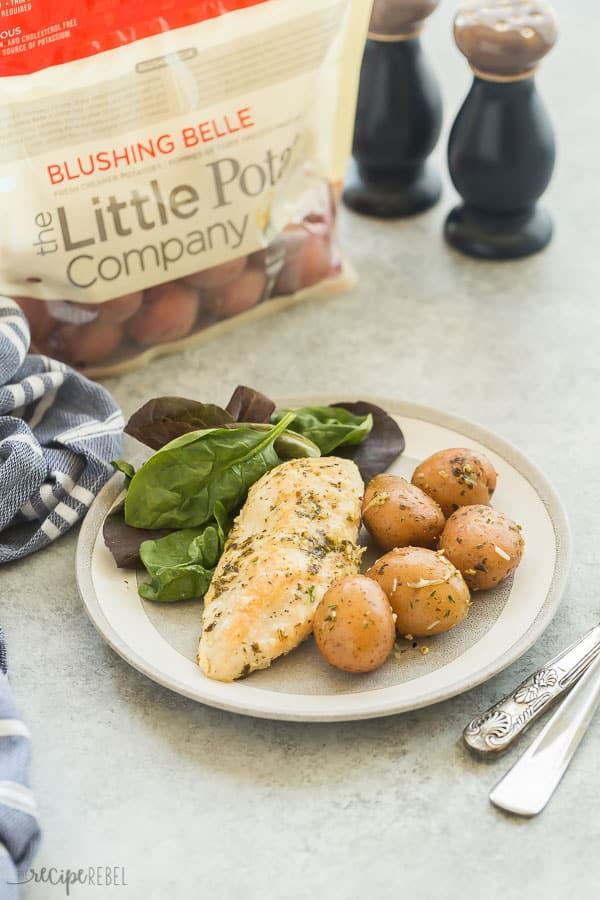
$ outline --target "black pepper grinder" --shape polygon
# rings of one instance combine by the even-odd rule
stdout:
[[[438,140],[442,119],[442,103],[438,84],[424,56],[419,37],[425,20],[437,7],[439,0],[375,0],[361,70],[353,145],[353,159],[343,193],[344,203],[356,212],[381,217],[399,217],[421,212],[436,203],[441,193],[441,178],[427,158]]]
[[[467,59],[474,74],[473,84],[453,125],[449,139],[448,160],[452,181],[465,202],[451,210],[445,224],[445,237],[451,245],[469,255],[490,259],[508,259],[526,256],[544,249],[552,237],[552,220],[548,212],[536,203],[550,182],[555,160],[555,145],[552,126],[535,86],[534,76],[538,63],[553,46],[557,37],[556,19],[551,8],[541,0],[470,0],[456,14],[453,34],[458,47]]]

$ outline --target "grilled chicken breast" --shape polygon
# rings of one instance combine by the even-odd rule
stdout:
[[[250,489],[246,502],[232,528],[205,599],[198,659],[202,671],[211,678],[228,682],[270,665],[275,658],[290,651],[305,639],[311,630],[314,611],[328,587],[337,579],[358,572],[361,552],[357,546],[363,485],[358,469],[352,461],[334,457],[292,459],[268,472]]]

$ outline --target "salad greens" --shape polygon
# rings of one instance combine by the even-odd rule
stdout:
[[[373,425],[373,418],[370,412],[363,416],[358,416],[343,408],[332,406],[318,407],[305,407],[294,410],[295,418],[290,427],[293,431],[300,433],[317,444],[323,455],[327,455],[340,446],[352,446],[360,443],[371,432]],[[271,416],[271,424],[277,424],[291,411],[287,409],[276,409]]]
[[[175,439],[191,432],[219,427],[235,428],[242,422],[251,424],[253,429],[264,432],[270,429],[268,419],[275,406],[269,399],[249,388],[237,388],[226,410],[213,404],[206,404],[184,398],[166,396],[153,399],[140,408],[129,420],[124,429],[126,433],[155,450],[159,450]],[[275,450],[281,459],[321,455],[318,446],[295,431],[285,431],[275,439]],[[129,483],[134,473],[133,467],[125,461],[117,461],[112,464],[124,473]],[[240,415],[254,417],[237,419],[228,411],[230,407]]]
[[[131,416],[124,429],[126,433],[155,450],[159,449],[172,440],[191,431],[201,430],[234,423],[235,419],[230,413],[218,406],[184,398],[165,396],[152,399],[145,404]]]
[[[269,423],[271,413],[275,410],[275,403],[262,393],[244,385],[238,385],[234,391],[226,407],[227,412],[231,414],[236,422],[241,422]]]
[[[146,540],[141,544],[140,553],[141,561],[151,577],[151,581],[139,583],[139,593],[143,598],[156,601],[170,602],[202,597],[210,584],[216,564],[222,553],[230,524],[223,505],[217,501],[215,505],[215,520],[198,529],[181,529],[156,540]]]
[[[192,528],[202,526],[214,516],[215,504],[219,500],[228,512],[232,512],[241,506],[251,485],[269,470],[280,464],[281,460],[273,445],[276,438],[285,431],[294,418],[294,413],[289,413],[276,425],[264,431],[241,425],[235,428],[215,428],[191,432],[175,439],[156,452],[135,474],[129,485],[125,502],[125,520],[127,524],[142,528]]]
[[[364,401],[355,402],[337,402],[337,406],[359,416],[370,414],[373,420],[373,427],[368,437],[357,446],[340,448],[338,455],[352,459],[359,469],[361,476],[366,485],[376,475],[386,471],[389,467],[403,452],[405,448],[405,440],[401,429],[397,422],[386,412],[378,406]]]
[[[124,503],[120,503],[117,507],[112,510],[105,519],[103,525],[103,536],[105,544],[110,551],[118,567],[123,568],[135,568],[141,566],[140,549],[142,542],[149,540],[156,540],[172,532],[168,529],[141,529],[126,525],[124,517]]]
[[[135,469],[133,465],[124,460],[113,460],[112,463],[113,467],[119,471],[124,475],[125,481],[127,488],[135,474]]]
[[[175,531],[168,535],[157,540],[148,540],[142,543],[140,553],[142,563],[151,577],[151,581],[139,583],[138,592],[144,599],[169,602],[202,597],[208,588],[214,572],[214,567],[207,567],[201,562],[194,562],[189,551],[193,540],[200,537],[205,533],[214,534],[215,530],[211,523],[200,529],[184,529]]]

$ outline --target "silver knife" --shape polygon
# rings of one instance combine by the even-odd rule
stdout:
[[[591,721],[600,700],[600,657],[597,657],[528,749],[491,791],[489,797],[496,806],[523,816],[532,816],[541,812],[554,792]]]
[[[502,752],[559,698],[575,684],[592,663],[600,654],[600,625],[597,625],[578,640],[545,664],[542,668],[526,678],[516,689],[467,725],[463,733],[464,741],[470,749],[483,756],[489,756]]]

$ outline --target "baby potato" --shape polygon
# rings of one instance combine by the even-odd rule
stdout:
[[[285,241],[280,233],[267,247],[250,254],[248,264],[252,268],[258,268],[265,272],[267,278],[270,283],[269,287],[271,289],[284,264],[286,253],[286,248]]]
[[[392,550],[377,560],[365,574],[376,581],[386,594],[396,616],[396,629],[400,635],[427,636],[444,632],[461,623],[467,617],[470,604],[469,590],[462,576],[452,563],[442,555],[426,548],[416,547],[405,547]]]
[[[99,363],[112,356],[121,342],[122,332],[120,325],[112,323],[104,323],[97,321],[81,325],[65,325],[60,327],[53,332],[48,341],[49,352],[77,368],[81,368]]]
[[[412,483],[419,487],[439,504],[445,516],[449,516],[461,506],[488,503],[496,487],[496,473],[494,467],[484,454],[466,448],[450,448],[436,453],[424,460],[415,470],[412,477]]]
[[[258,304],[262,297],[266,287],[266,273],[256,268],[249,268],[235,280],[220,289],[204,293],[201,302],[203,309],[209,314],[224,317],[229,317],[244,312]]]
[[[53,301],[52,312],[56,319],[68,324],[79,325],[86,324],[96,321],[105,324],[120,324],[133,316],[141,306],[143,298],[143,291],[139,291],[120,296],[113,299],[96,304],[87,304],[74,301]]]
[[[315,234],[310,234],[304,245],[302,255],[302,265],[301,286],[304,288],[311,286],[327,277],[330,271],[331,257],[330,249],[328,238]]]
[[[121,323],[132,317],[139,309],[143,300],[143,291],[139,291],[120,296],[108,301],[104,302],[98,306],[99,318],[103,323]]]
[[[248,260],[248,265],[253,268],[266,269],[268,249],[267,248],[263,248],[254,252],[249,255]]]
[[[466,582],[473,591],[482,590],[496,586],[514,571],[522,559],[524,543],[519,526],[506,515],[485,505],[471,505],[458,510],[450,516],[440,538],[440,548],[444,549],[446,556],[462,573]]]
[[[149,346],[183,338],[192,330],[198,311],[198,303],[197,292],[192,288],[180,282],[171,282],[146,290],[143,304],[138,311],[126,324],[129,335],[140,345]]]
[[[310,232],[302,226],[293,226],[286,230],[281,236],[284,242],[286,251],[285,262],[278,276],[273,292],[273,296],[292,294],[302,289],[310,286],[327,277],[330,270],[330,249],[328,236]]]
[[[402,477],[390,474],[379,474],[372,479],[366,487],[362,510],[362,517],[365,526],[383,550],[412,545],[433,548],[445,524],[445,518],[439,505],[419,488],[408,482]]]
[[[369,672],[381,666],[391,653],[395,638],[394,620],[390,604],[383,590],[372,580],[362,575],[348,576],[333,584],[326,592],[316,610],[313,622],[313,632],[317,646],[322,655],[331,665],[348,672]]]
[[[246,266],[248,257],[242,255],[242,257],[228,261],[218,265],[210,267],[185,277],[183,281],[193,287],[203,289],[211,290],[222,286],[232,281],[242,274]]]

